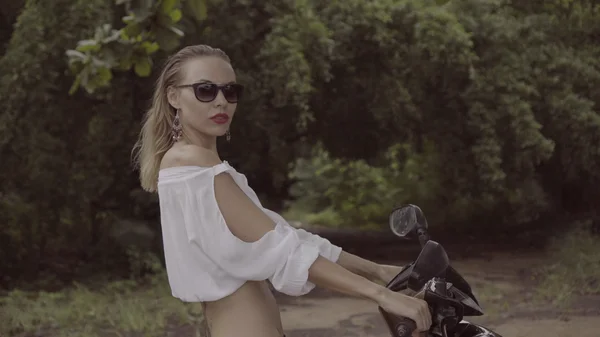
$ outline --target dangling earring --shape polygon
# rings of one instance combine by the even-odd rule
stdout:
[[[172,138],[175,142],[179,141],[182,135],[182,126],[181,124],[179,115],[180,109],[177,109],[174,120],[173,121],[172,134]]]
[[[230,142],[231,138],[231,134],[229,128],[226,132],[226,138],[227,142]]]

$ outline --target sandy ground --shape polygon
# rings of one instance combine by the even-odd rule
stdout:
[[[483,307],[486,312],[485,316],[466,319],[485,325],[505,337],[552,337],[557,336],[600,337],[600,298],[590,298],[582,299],[569,307],[557,308],[540,301],[534,295],[534,284],[528,271],[546,261],[545,256],[503,253],[492,256],[454,261],[453,265],[460,271],[471,284]],[[336,337],[346,336],[383,337],[389,335],[375,305],[369,301],[336,295],[323,290],[316,290],[300,299],[284,296],[280,298],[282,317],[288,337]]]

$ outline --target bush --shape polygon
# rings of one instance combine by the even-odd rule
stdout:
[[[390,147],[378,163],[370,164],[364,160],[348,161],[333,158],[320,147],[314,148],[311,158],[298,160],[290,177],[298,181],[291,189],[290,193],[295,199],[290,205],[285,217],[314,224],[335,227],[339,226],[376,227],[386,223],[387,216],[393,207],[405,203],[415,203],[425,208],[433,202],[440,185],[436,177],[436,157],[432,146],[426,147],[424,153],[418,154],[409,146],[400,144]]]
[[[0,298],[0,309],[3,313],[0,335],[7,336],[31,333],[46,336],[83,336],[90,337],[112,335],[125,337],[137,335],[150,336],[162,336],[170,324],[191,324],[201,330],[202,313],[200,304],[186,304],[172,296],[164,269],[149,276],[105,283],[98,287],[77,284],[69,289],[58,292],[12,290],[7,296]],[[150,265],[154,272],[160,264],[155,256],[129,256],[138,260],[140,264]]]
[[[549,250],[554,252],[553,263],[541,269],[542,281],[539,289],[540,295],[558,304],[564,304],[570,301],[575,296],[594,294],[600,294],[600,238],[592,233],[590,223],[579,223],[574,225],[572,230],[565,235],[555,239]]]

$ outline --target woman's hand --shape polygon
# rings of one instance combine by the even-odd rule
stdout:
[[[414,320],[417,326],[417,332],[426,331],[430,328],[432,321],[430,310],[426,302],[420,299],[414,297],[408,296],[386,289],[377,300],[379,306],[386,311],[394,315],[402,317],[406,317]]]

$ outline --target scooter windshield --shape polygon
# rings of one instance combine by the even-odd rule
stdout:
[[[435,277],[444,277],[450,264],[448,256],[443,246],[436,242],[429,240],[424,246],[414,264],[413,269],[408,281],[408,288],[415,291],[419,291],[429,280]]]

